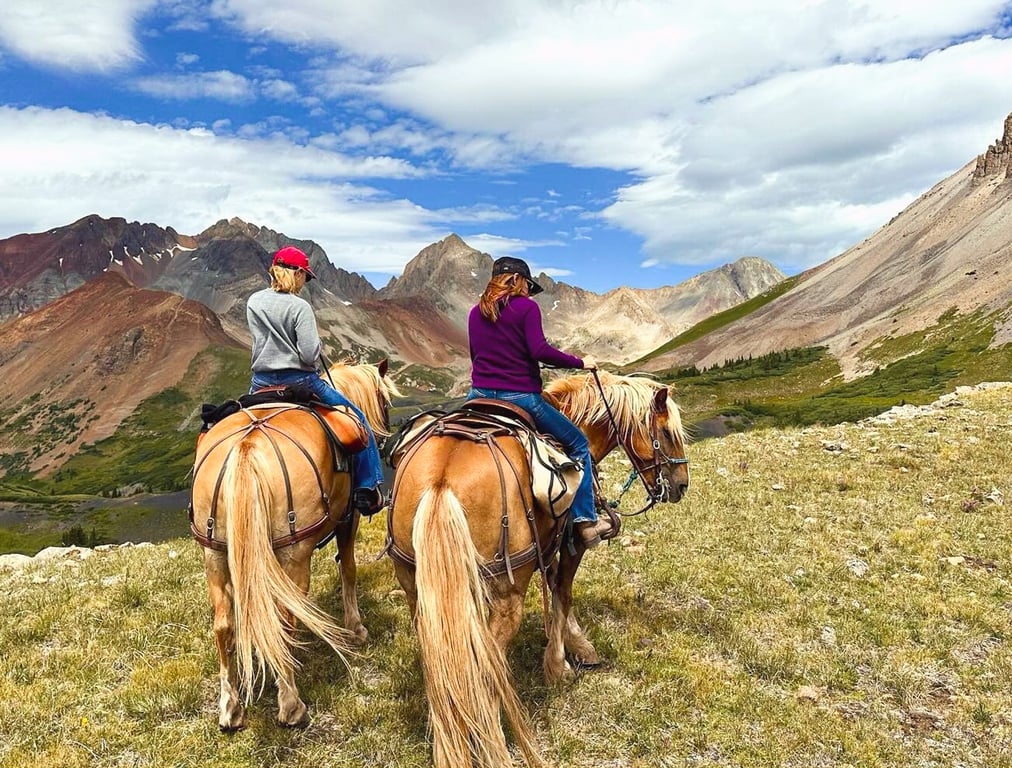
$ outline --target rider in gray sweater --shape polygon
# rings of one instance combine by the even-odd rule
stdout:
[[[346,397],[323,380],[319,374],[318,365],[322,346],[311,304],[297,295],[307,281],[315,278],[305,254],[297,248],[290,246],[278,250],[270,267],[271,287],[254,293],[247,301],[247,319],[252,338],[252,374],[251,391],[266,387],[285,385],[301,385],[311,390],[322,403],[349,406],[364,424],[369,437],[366,448],[352,456],[353,481],[352,506],[367,516],[378,512],[383,506],[381,485],[383,480],[381,460],[375,438],[362,412]]]

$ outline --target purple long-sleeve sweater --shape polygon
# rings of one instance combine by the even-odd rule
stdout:
[[[517,296],[511,298],[503,308],[497,322],[493,323],[483,317],[478,306],[472,307],[468,320],[469,345],[472,364],[472,386],[477,387],[522,392],[542,392],[542,383],[538,363],[567,368],[583,368],[583,360],[557,349],[548,343],[543,332],[540,306],[529,297]]]

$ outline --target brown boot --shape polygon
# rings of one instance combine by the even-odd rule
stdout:
[[[600,519],[596,521],[587,521],[577,522],[574,526],[575,533],[585,548],[590,549],[595,547],[600,544],[602,535],[610,533],[612,529],[611,521]]]

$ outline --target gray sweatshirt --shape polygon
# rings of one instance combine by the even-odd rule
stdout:
[[[252,294],[247,303],[247,320],[252,336],[252,372],[264,372],[291,369],[314,371],[321,351],[321,342],[312,308],[308,302],[293,294],[278,292],[268,288]]]

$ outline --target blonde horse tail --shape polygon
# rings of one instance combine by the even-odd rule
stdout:
[[[500,708],[528,765],[543,765],[534,745],[530,726],[512,683],[505,656],[487,625],[487,588],[479,570],[477,554],[461,504],[449,489],[429,489],[421,497],[414,521],[412,540],[415,553],[417,602],[415,621],[419,641],[433,736],[433,755],[436,768],[478,765],[486,767],[512,764],[500,716]]]
[[[222,509],[226,523],[227,558],[233,592],[236,661],[239,681],[248,702],[252,698],[255,678],[259,674],[261,690],[268,670],[278,679],[298,664],[292,651],[301,644],[293,635],[298,621],[330,645],[346,664],[345,656],[349,648],[345,632],[331,617],[314,605],[301,588],[290,579],[281,566],[272,548],[272,512],[277,506],[272,491],[274,484],[269,480],[272,470],[254,443],[246,439],[238,445],[225,470],[222,482]]]

